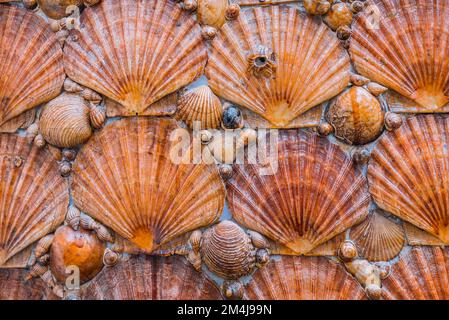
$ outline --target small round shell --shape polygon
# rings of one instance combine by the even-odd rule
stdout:
[[[403,119],[401,115],[391,112],[387,112],[385,116],[385,126],[387,130],[392,131],[393,131],[400,128],[401,127],[403,123]]]
[[[346,240],[341,245],[339,251],[339,255],[342,260],[351,260],[357,257],[358,254],[357,249],[355,245],[352,241]]]
[[[111,267],[117,264],[120,258],[120,254],[108,248],[106,248],[106,249],[103,256],[103,262],[105,266]]]
[[[352,22],[353,17],[353,13],[350,6],[346,3],[341,2],[333,5],[331,7],[324,19],[325,23],[333,30],[336,31],[339,27],[344,26],[350,26]]]
[[[243,119],[242,113],[241,113],[240,109],[233,105],[228,104],[224,109],[223,114],[223,126],[227,129],[235,129],[242,128],[244,124]]]

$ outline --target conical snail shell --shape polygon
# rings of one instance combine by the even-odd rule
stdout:
[[[223,221],[204,232],[202,239],[201,246],[201,255],[209,270],[226,279],[236,279],[242,276],[249,274],[255,266],[255,250],[248,235],[237,225],[230,221]]]
[[[193,130],[195,121],[200,122],[200,129],[214,129],[219,127],[221,122],[223,110],[220,100],[212,91],[208,86],[201,86],[187,92],[179,99],[178,106],[178,110],[176,116],[179,119],[185,121],[188,126]]]
[[[90,115],[89,113],[90,118],[90,122],[93,128],[98,129],[102,127],[106,119],[106,112],[104,107],[94,104],[90,106]]]
[[[54,238],[54,234],[50,234],[40,239],[36,245],[35,252],[35,257],[38,258],[39,258],[48,252],[50,248]]]
[[[45,140],[49,143],[56,146],[68,148],[76,146],[88,140],[92,134],[92,130],[89,117],[90,109],[85,100],[80,96],[73,94],[63,94],[46,104],[43,108],[39,123],[39,129]]]

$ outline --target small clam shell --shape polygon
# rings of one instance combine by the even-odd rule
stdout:
[[[223,221],[209,229],[204,233],[201,245],[201,255],[209,270],[226,279],[237,279],[242,276],[249,274],[253,269],[255,265],[255,253],[249,237],[238,225],[230,221]]]
[[[369,79],[363,76],[356,74],[351,74],[350,79],[350,81],[353,85],[358,86],[363,86],[369,83],[370,81]]]
[[[89,114],[90,109],[84,99],[74,94],[62,94],[44,106],[40,119],[39,126],[40,131],[45,140],[51,144],[60,147],[70,148],[79,145],[89,139],[92,134],[92,129],[90,125]]]
[[[71,93],[78,93],[82,91],[83,91],[83,87],[70,79],[71,78],[66,78],[63,86],[65,91]]]

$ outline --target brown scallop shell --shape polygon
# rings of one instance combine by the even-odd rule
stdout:
[[[221,294],[217,287],[201,273],[196,272],[184,257],[177,256],[167,257],[163,257],[140,255],[138,256],[131,256],[128,261],[123,261],[112,267],[104,269],[98,276],[81,288],[81,299],[90,300],[176,300],[180,299],[183,300],[214,300],[221,299]]]
[[[314,134],[304,133],[298,130],[279,131],[278,148],[278,158],[267,165],[272,168],[269,175],[260,170],[264,167],[260,164],[234,165],[234,174],[228,182],[228,197],[229,207],[236,221],[246,227],[256,231],[288,247],[297,253],[304,254],[361,221],[368,215],[369,196],[366,181],[361,171],[354,167],[352,159],[345,155],[337,146]]]
[[[133,115],[142,113],[154,102],[188,84],[201,75],[207,59],[206,48],[201,36],[201,28],[175,1],[167,0],[144,1],[104,0],[98,5],[84,9],[81,18],[81,31],[73,30],[64,48],[64,61],[65,69],[70,78],[120,103],[124,107],[123,115]]]
[[[364,291],[360,284],[351,276],[347,273],[341,265],[336,262],[323,257],[305,257],[281,256],[278,258],[274,259],[265,267],[255,272],[252,279],[246,287],[244,298],[252,300],[357,300],[366,299]]]
[[[76,206],[136,245],[144,251],[151,252],[159,246],[184,233],[215,222],[221,214],[224,204],[225,190],[215,164],[174,164],[170,153],[173,146],[170,137],[173,131],[178,128],[174,120],[149,118],[128,118],[110,124],[97,133],[81,149],[74,164],[73,173],[72,195]]]
[[[89,139],[93,132],[90,122],[90,108],[86,101],[78,95],[65,93],[46,104],[42,110],[39,122],[39,131],[47,142],[58,147],[71,148],[83,143]]]
[[[0,134],[0,219],[0,265],[31,244],[54,230],[63,222],[69,200],[67,183],[59,174],[57,161],[48,148],[40,149],[34,146],[31,138],[25,138],[8,134]]]
[[[50,100],[59,94],[65,77],[62,60],[62,52],[55,36],[43,20],[27,10],[9,6],[3,6],[0,11],[0,127],[5,123],[42,103]]]
[[[78,6],[82,5],[83,1],[81,0],[37,0],[39,7],[49,18],[58,20],[70,15],[72,11],[70,9],[74,6]]]
[[[199,22],[203,25],[208,25],[214,27],[218,29],[221,28],[226,21],[226,10],[228,6],[228,0],[197,0],[197,17]]]
[[[394,0],[370,0],[367,5],[367,9],[354,20],[352,37],[350,43],[350,52],[356,68],[359,73],[415,101],[420,105],[419,112],[436,112],[449,102],[449,62],[447,58],[449,54],[449,34],[446,22],[449,12],[449,3],[445,1],[407,0],[398,1]]]
[[[255,250],[248,235],[236,224],[231,221],[225,220],[205,231],[202,237],[201,248],[201,256],[208,269],[223,278],[228,279],[236,279],[249,274],[255,266]]]
[[[368,175],[370,191],[376,203],[383,209],[440,238],[444,243],[449,244],[449,173],[449,155],[447,149],[447,132],[449,132],[449,120],[446,116],[430,115],[423,115],[409,118],[400,128],[393,132],[389,132],[380,139],[372,152],[368,170]]]
[[[376,211],[369,216],[365,221],[351,230],[350,237],[356,244],[360,255],[370,261],[388,261],[397,256],[404,246],[405,240],[405,235],[402,226],[385,217]]]
[[[216,94],[226,99],[251,110],[279,127],[285,127],[296,118],[310,109],[340,93],[349,84],[350,72],[349,56],[331,31],[317,18],[301,14],[297,9],[284,6],[272,6],[270,7],[252,8],[241,12],[238,20],[227,22],[222,28],[212,43],[206,71],[209,85]]]
[[[419,247],[414,247],[408,252],[400,257],[399,261],[391,268],[390,274],[382,283],[384,299],[405,300],[449,300],[449,256],[448,249],[443,249],[439,247],[431,247],[421,246]]]
[[[363,88],[355,86],[346,91],[337,97],[330,106],[326,115],[327,120],[334,128],[334,135],[345,142],[351,144],[359,145],[371,142],[377,138],[382,132],[384,121],[384,113],[379,101],[371,94]]]
[[[69,275],[72,275],[72,272],[66,273],[68,267],[76,266],[79,270],[80,282],[83,283],[90,280],[98,274],[103,267],[103,254],[105,250],[105,244],[98,239],[94,232],[87,231],[80,228],[77,232],[68,226],[62,226],[56,230],[54,240],[51,247],[50,256],[50,269],[57,280],[64,284]]]
[[[211,89],[207,86],[201,86],[187,92],[181,96],[178,102],[178,110],[176,114],[176,118],[184,121],[193,130],[195,121],[200,123],[200,129],[214,129],[220,127],[222,118],[223,108],[219,98],[215,96]]]
[[[28,271],[24,269],[8,269],[4,270],[0,270],[0,300],[59,300],[59,298],[54,295],[49,287],[39,278],[35,278],[25,281]]]

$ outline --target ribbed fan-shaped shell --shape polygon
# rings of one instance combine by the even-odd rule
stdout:
[[[350,46],[350,52],[358,72],[383,85],[388,87],[417,102],[422,106],[421,112],[434,112],[449,102],[449,62],[447,58],[449,54],[449,2],[442,0],[431,1],[423,0],[371,0],[367,5],[377,10],[366,10],[355,19]]]
[[[343,153],[337,146],[314,134],[304,133],[298,130],[279,131],[278,148],[278,159],[271,163],[274,174],[261,174],[262,165],[235,165],[232,179],[228,181],[228,198],[229,206],[234,218],[241,224],[287,246],[298,253],[306,253],[362,220],[368,213],[369,197],[366,180],[360,171],[354,167],[352,160]]]
[[[323,257],[304,257],[282,256],[280,258],[272,260],[267,266],[255,272],[252,279],[246,287],[244,298],[252,300],[357,300],[366,299],[364,291],[358,282],[344,270],[344,268],[336,262]]]
[[[139,118],[133,117],[110,124],[88,141],[77,155],[73,170],[74,177],[72,188],[73,197],[77,207],[111,228],[125,238],[130,240],[142,249],[150,252],[158,246],[186,232],[215,222],[221,214],[224,203],[225,190],[215,165],[175,164],[170,157],[170,151],[173,146],[170,140],[171,133],[177,128],[175,120],[148,118]]]
[[[351,230],[350,237],[356,244],[359,250],[359,254],[370,261],[389,261],[399,254],[405,243],[405,236],[403,228],[401,226],[377,212],[373,212],[366,220],[356,227]]]
[[[197,23],[172,0],[138,1],[114,0],[104,0],[98,5],[86,9],[81,16],[81,25],[85,26],[79,31],[73,29],[72,34],[77,37],[77,41],[67,40],[64,50],[65,69],[70,78],[122,104],[128,114],[142,113],[148,106],[167,95],[188,84],[202,74],[207,58],[206,48],[201,35],[201,29]]]
[[[3,5],[0,11],[0,126],[30,109],[57,96],[61,89],[65,77],[63,67],[61,47],[53,33],[43,20],[27,10]]]
[[[77,146],[89,139],[93,132],[90,123],[90,108],[84,99],[78,95],[74,94],[63,94],[46,104],[42,111],[39,123],[39,131],[47,142],[56,146],[68,148]]]
[[[63,222],[69,201],[67,183],[60,175],[57,162],[52,153],[47,149],[39,149],[33,146],[32,139],[6,134],[0,134],[0,141],[0,265],[20,251],[47,234],[55,230],[57,226]]]
[[[60,300],[54,295],[49,287],[39,278],[34,278],[26,281],[24,280],[29,270],[23,269],[2,269],[0,272],[0,300]]]
[[[204,262],[210,270],[225,279],[236,279],[242,276],[249,274],[255,266],[255,248],[252,246],[250,237],[236,224],[230,221],[223,221],[207,230],[202,236],[201,247],[201,256]]]
[[[271,6],[273,7],[254,8],[242,11],[238,19],[225,24],[213,41],[206,71],[210,86],[215,93],[260,115],[275,125],[281,127],[286,126],[301,114],[336,95],[346,87],[349,81],[350,58],[335,36],[319,19],[301,14],[297,9],[284,6]],[[253,63],[251,59],[255,57],[257,61],[261,48],[269,55],[262,57],[264,62],[271,61],[270,76],[260,78],[250,71]]]
[[[121,262],[115,266],[110,268],[105,268],[97,277],[81,288],[81,298],[85,300],[185,300],[214,300],[221,299],[220,293],[213,283],[200,273],[196,272],[184,257],[177,256],[167,257],[163,257],[139,255],[130,257],[128,261]]]
[[[449,300],[449,256],[448,249],[443,249],[439,247],[431,247],[422,246],[418,247],[414,247],[408,253],[404,254],[396,264],[392,266],[391,272],[388,278],[382,281],[383,293],[384,299],[413,300]]]
[[[370,190],[376,203],[383,209],[397,216],[438,237],[445,243],[449,245],[449,154],[447,148],[449,142],[447,136],[449,129],[449,120],[446,116],[430,115],[423,115],[410,118],[396,131],[387,133],[380,139],[372,152],[368,170],[368,175]]]
[[[208,86],[201,86],[187,92],[179,99],[176,117],[186,122],[186,124],[192,129],[196,120],[201,124],[200,129],[211,129],[218,128],[221,122],[223,110],[220,100],[212,91]]]

